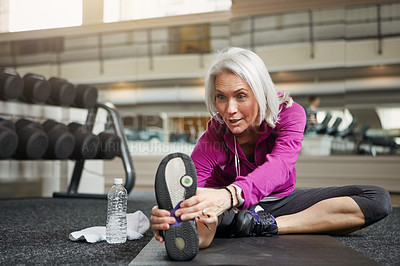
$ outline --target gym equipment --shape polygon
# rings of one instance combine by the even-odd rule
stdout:
[[[49,98],[51,91],[50,83],[41,75],[28,73],[30,74],[28,74],[24,75],[23,79],[24,83],[24,87],[22,96],[20,98],[22,101],[30,103],[43,103]]]
[[[399,145],[395,142],[393,138],[381,136],[367,136],[367,132],[370,127],[369,123],[364,123],[360,130],[356,133],[355,134],[359,139],[359,141],[357,149],[357,153],[359,154],[363,154],[366,152],[369,154],[376,156],[375,146],[385,147],[390,149],[390,153],[393,154],[397,154],[398,150],[400,149],[400,145]],[[361,148],[363,146],[367,148],[367,150],[366,151]]]
[[[99,149],[100,141],[99,137],[91,133],[91,130],[85,125],[80,124],[75,122],[71,122],[73,123],[68,124],[69,131],[72,133],[75,139],[75,146],[73,151],[70,157],[72,159],[94,159],[97,154]]]
[[[15,127],[12,121],[0,118],[0,159],[6,159],[12,156],[16,150],[18,145],[18,138],[16,133],[15,132]]]
[[[331,126],[333,127],[328,128],[326,132],[326,134],[331,135],[337,135],[339,131],[338,132],[338,128],[342,121],[342,118],[338,117],[335,121],[333,125]]]
[[[366,135],[366,132],[369,130],[370,126],[368,123],[364,123],[361,128],[356,134],[357,135],[363,137],[367,136]]]
[[[66,80],[59,78],[53,77],[48,80],[48,81],[51,87],[51,92],[49,97],[47,101],[47,103],[54,105],[66,106],[70,106],[74,101],[76,96],[76,89],[74,85],[70,83]]]
[[[87,85],[78,85],[76,88],[76,97],[74,101],[74,106],[88,109],[93,108],[97,101],[98,93],[97,88]]]
[[[122,160],[126,176],[125,181],[124,187],[126,188],[128,193],[131,191],[134,186],[135,182],[135,173],[126,137],[124,133],[124,129],[123,124],[121,118],[114,105],[110,103],[99,103],[97,102],[94,107],[88,110],[87,120],[85,124],[86,132],[91,132],[92,129],[95,122],[97,112],[99,108],[103,108],[107,112],[112,124],[115,133],[120,139],[121,145],[120,156]],[[100,198],[105,199],[108,195],[102,195],[86,194],[78,193],[78,189],[83,170],[84,169],[85,159],[78,159],[75,164],[71,180],[68,188],[67,193],[53,193],[54,197],[65,197],[88,198]]]
[[[354,134],[354,130],[357,126],[358,122],[356,119],[353,119],[353,120],[348,127],[344,130],[338,133],[337,136],[343,138],[347,137]]]
[[[364,140],[366,142],[368,142],[375,146],[377,146],[386,147],[390,149],[390,153],[393,154],[397,154],[397,152],[400,148],[400,144],[399,146],[392,138],[388,137],[371,137],[367,136]]]
[[[325,134],[328,127],[328,124],[332,118],[332,115],[329,113],[327,113],[324,119],[320,124],[316,125],[316,130],[317,134]]]
[[[49,140],[49,144],[44,157],[46,159],[65,159],[69,158],[73,151],[74,150],[75,142],[74,136],[70,133],[67,126],[54,120],[46,120],[42,125],[44,130],[47,134]]]
[[[18,137],[18,146],[16,151],[14,157],[18,159],[38,159],[42,157],[45,153],[47,149],[48,145],[48,138],[46,133],[45,133],[41,124],[34,121],[22,118],[18,120],[15,124],[16,130]]]
[[[0,68],[0,99],[2,100],[6,100],[15,99],[21,96],[23,91],[23,88],[24,84],[22,79],[19,75],[14,69],[8,68]]]
[[[119,156],[121,151],[121,142],[119,137],[115,134],[113,134],[105,132],[101,132],[98,136],[100,140],[100,148],[96,157],[96,159],[112,159],[116,156]]]

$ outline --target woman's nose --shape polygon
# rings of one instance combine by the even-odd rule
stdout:
[[[237,102],[234,100],[232,99],[228,101],[227,112],[230,114],[236,113],[238,111],[237,106]]]

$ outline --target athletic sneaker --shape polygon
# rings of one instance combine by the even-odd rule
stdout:
[[[197,255],[199,248],[199,240],[195,220],[181,221],[179,217],[175,217],[175,212],[179,207],[182,201],[195,195],[197,186],[197,176],[195,167],[190,157],[185,154],[179,153],[174,153],[165,157],[161,162],[156,173],[155,188],[157,203],[159,208],[169,210],[171,214],[176,220],[175,224],[171,225],[169,229],[161,232],[164,238],[166,250],[169,257],[173,260],[183,261],[192,259]]]
[[[235,216],[235,218],[232,224],[232,229],[234,236],[238,237],[249,236],[272,236],[278,234],[278,227],[276,223],[275,218],[270,214],[265,212],[263,208],[258,205],[254,209],[239,211]]]

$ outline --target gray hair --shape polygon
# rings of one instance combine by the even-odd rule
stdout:
[[[227,73],[231,72],[244,80],[248,83],[254,94],[259,106],[259,124],[261,124],[264,119],[270,127],[275,127],[279,120],[280,104],[285,103],[287,108],[291,106],[293,102],[292,98],[286,93],[278,94],[278,91],[270,76],[266,67],[262,59],[252,51],[240,48],[233,47],[217,54],[217,57],[209,69],[205,79],[205,99],[208,110],[212,116],[214,116],[221,122],[222,122],[219,116],[217,116],[218,112],[216,104],[215,85],[215,81],[217,76],[222,73]]]

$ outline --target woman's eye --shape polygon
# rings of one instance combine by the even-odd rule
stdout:
[[[217,95],[216,98],[220,100],[223,100],[225,97],[222,95]]]
[[[236,97],[239,99],[243,99],[246,98],[246,95],[244,94],[240,94]]]

